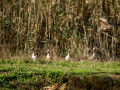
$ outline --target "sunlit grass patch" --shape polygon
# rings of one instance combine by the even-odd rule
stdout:
[[[70,77],[74,75],[78,75],[82,80],[82,81],[85,86],[85,88],[87,84],[93,85],[97,81],[93,82],[90,81],[92,78],[94,81],[97,77],[98,79],[99,80],[104,80],[103,78],[106,78],[107,81],[106,82],[106,83],[110,81],[107,79],[108,78],[110,77],[106,74],[120,75],[120,66],[119,62],[106,62],[88,61],[83,62],[65,61],[52,61],[42,60],[38,59],[37,61],[27,60],[28,59],[23,60],[19,59],[21,60],[8,60],[2,61],[1,65],[0,66],[0,85],[7,88],[9,87],[13,88],[18,88],[21,86],[27,86],[27,88],[31,86],[32,88],[37,87],[34,85],[36,85],[40,88],[44,86],[44,85],[48,85],[52,84],[48,81],[54,82],[52,83],[62,82],[64,81],[63,78],[65,74],[68,77]],[[85,80],[88,80],[89,83],[86,84],[85,83],[84,84]],[[84,77],[88,78],[88,79],[84,79]],[[99,79],[101,76],[102,78],[103,79]],[[97,76],[94,78],[92,77]],[[40,84],[41,86],[37,85]],[[69,81],[69,80],[70,79],[66,80]],[[112,83],[114,82],[112,81],[111,81]],[[90,80],[90,76],[91,78]],[[104,81],[100,81],[102,82]],[[45,83],[42,83],[43,82]]]

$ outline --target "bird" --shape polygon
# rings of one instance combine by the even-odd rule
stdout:
[[[50,55],[50,50],[47,50],[47,58],[48,60],[52,60],[52,57]]]
[[[31,48],[31,50],[33,50],[32,58],[35,62],[36,61],[37,55],[35,55],[35,51],[34,48]]]
[[[89,57],[89,61],[90,60],[96,59],[96,54],[95,50],[99,48],[93,47],[94,48],[89,50],[93,50],[93,54]]]
[[[107,22],[107,18],[106,20],[103,16],[103,18],[99,18],[100,25],[100,29],[99,27],[98,31],[109,32],[113,31],[114,26],[120,26],[120,24],[116,24],[110,23]]]
[[[68,49],[68,54],[65,58],[66,61],[70,59],[71,58],[70,53],[71,49]]]

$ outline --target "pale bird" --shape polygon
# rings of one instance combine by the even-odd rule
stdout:
[[[33,50],[32,58],[35,62],[37,57],[37,55],[36,57],[34,48],[30,48]]]
[[[47,50],[47,59],[50,60],[53,58],[50,56],[50,50]]]
[[[96,51],[94,50],[99,49],[95,47],[92,49],[90,50],[93,50],[93,54],[90,56],[89,60],[97,59],[96,58]]]
[[[66,61],[70,59],[71,58],[70,53],[71,49],[68,49],[68,54],[65,59]]]

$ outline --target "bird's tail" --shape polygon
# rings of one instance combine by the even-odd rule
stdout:
[[[116,26],[120,26],[120,24],[108,23],[110,25]]]

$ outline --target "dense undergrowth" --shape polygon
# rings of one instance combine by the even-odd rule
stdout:
[[[1,59],[0,62],[0,87],[3,89],[30,89],[28,90],[34,89],[36,90],[41,89],[46,86],[48,86],[54,83],[63,83],[67,82],[66,88],[68,89],[66,90],[78,90],[83,88],[88,90],[91,89],[99,89],[106,90],[107,87],[107,90],[115,88],[119,88],[120,82],[119,83],[120,78],[115,79],[106,74],[116,75],[120,76],[120,63],[118,62],[94,62],[96,61],[90,62],[91,61],[81,62],[63,61],[54,62],[54,61],[37,60],[36,62],[28,60],[5,60]]]

